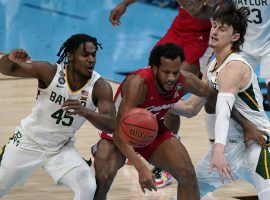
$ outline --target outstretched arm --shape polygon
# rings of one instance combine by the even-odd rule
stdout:
[[[39,80],[39,86],[43,88],[45,88],[49,85],[52,80],[54,76],[56,71],[56,67],[47,62],[28,62],[30,58],[28,54],[25,50],[21,49],[15,49],[10,52],[10,53],[5,55],[1,57],[0,62],[0,73],[4,74],[5,75],[19,77],[31,78],[35,78]]]
[[[200,111],[202,107],[203,107],[206,102],[206,99],[199,97],[195,95],[192,95],[191,97],[186,100],[180,100],[168,111],[171,113],[189,118],[196,116]]]
[[[120,3],[112,10],[111,11],[109,19],[113,26],[119,26],[121,24],[120,20],[121,16],[125,13],[128,6],[133,3],[137,1],[138,0],[124,0]]]
[[[211,103],[211,105],[215,106],[217,93],[213,88],[211,88],[206,84],[205,79],[201,80],[196,76],[193,74],[189,72],[183,71],[181,71],[181,73],[183,77],[184,89],[185,93],[190,93],[195,95],[199,97],[205,98],[207,101]]]

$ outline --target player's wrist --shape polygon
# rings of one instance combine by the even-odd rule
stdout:
[[[7,54],[2,57],[2,59],[8,64],[17,64],[13,61],[12,60],[10,57],[10,54]]]
[[[219,143],[215,143],[214,147],[214,151],[217,152],[224,153],[225,149],[225,146],[223,144]]]

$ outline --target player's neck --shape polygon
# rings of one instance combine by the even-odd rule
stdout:
[[[87,83],[89,79],[79,75],[79,74],[74,71],[72,67],[69,67],[67,64],[67,78],[68,84],[71,90],[76,91],[80,89]]]
[[[217,66],[223,65],[222,64],[226,59],[233,51],[231,50],[231,46],[227,46],[227,47],[220,49],[215,49],[214,48],[215,58],[216,56]]]

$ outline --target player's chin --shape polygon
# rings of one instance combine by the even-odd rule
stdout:
[[[163,89],[167,92],[171,92],[173,90],[174,86],[175,85],[164,85]]]
[[[93,73],[93,72],[88,71],[86,72],[82,75],[86,78],[91,78]]]
[[[215,42],[213,42],[209,41],[208,46],[212,48],[216,47]]]

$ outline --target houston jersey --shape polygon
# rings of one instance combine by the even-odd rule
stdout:
[[[248,84],[242,89],[238,93],[235,97],[235,101],[234,105],[237,110],[245,117],[250,121],[254,123],[258,128],[270,134],[270,125],[266,114],[263,107],[263,97],[260,91],[258,82],[257,77],[252,68],[239,54],[235,53],[231,53],[225,60],[220,67],[215,70],[216,62],[216,58],[211,62],[208,69],[207,74],[208,81],[210,86],[219,91],[219,87],[217,81],[217,77],[220,72],[229,62],[233,60],[237,61],[241,61],[249,67],[252,72],[251,78]],[[235,121],[231,119],[230,122],[229,132],[233,125],[239,132],[242,132],[242,128],[238,125],[237,125]],[[229,134],[230,137],[230,131]]]
[[[179,37],[187,36],[187,35],[191,36],[198,37],[202,36],[203,38],[204,39],[208,41],[209,34],[211,27],[211,23],[209,19],[199,19],[191,16],[187,11],[182,8],[179,8],[178,14],[175,18],[171,26],[171,29],[173,29]]]
[[[95,83],[100,77],[99,73],[93,72],[91,79],[79,90],[72,92],[68,84],[67,77],[67,71],[65,68],[63,63],[60,64],[57,64],[57,70],[55,75],[51,83],[46,89],[38,88],[38,92],[36,102],[31,114],[22,120],[18,128],[22,134],[26,134],[29,138],[40,146],[44,149],[50,151],[57,151],[65,144],[70,140],[73,139],[74,133],[82,126],[86,119],[77,115],[68,115],[61,107],[64,101],[68,99],[78,99],[84,107],[94,111],[96,107],[92,101],[92,91]]]
[[[158,121],[160,121],[168,110],[184,95],[184,91],[182,79],[182,75],[180,74],[177,82],[169,97],[165,98],[160,95],[156,87],[155,79],[154,74],[151,68],[150,67],[146,67],[138,70],[130,74],[132,75],[137,74],[143,78],[147,87],[147,95],[145,100],[144,103],[137,106],[139,108],[143,108],[148,110],[155,115]],[[115,96],[115,101],[116,109],[118,109],[122,99],[121,93],[123,82],[119,87]]]
[[[245,41],[243,47],[243,51],[251,55],[256,56],[262,56],[267,53],[270,53],[270,0],[234,0],[238,6],[239,7],[245,6],[249,7],[250,11],[248,18],[248,23],[247,32],[245,36]]]

